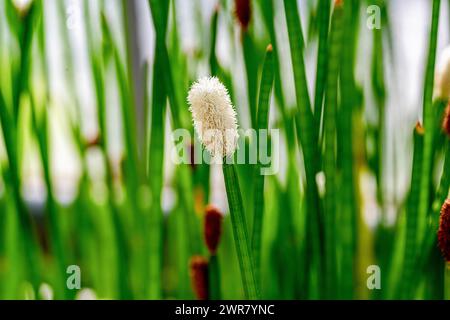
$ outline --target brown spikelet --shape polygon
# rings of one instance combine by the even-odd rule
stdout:
[[[416,124],[415,129],[416,133],[420,135],[424,135],[425,131],[425,130],[421,123],[418,121]]]
[[[344,0],[335,0],[334,4],[336,7],[339,6],[343,6],[344,2]]]
[[[251,7],[250,0],[235,0],[235,13],[238,20],[240,24],[242,29],[245,31],[247,30],[251,19]]]
[[[205,219],[204,223],[205,241],[209,251],[212,256],[216,254],[222,231],[222,220],[223,218],[221,213],[216,207],[209,205],[206,209]]]
[[[444,203],[441,209],[440,223],[438,233],[438,240],[439,246],[443,255],[447,262],[450,262],[450,199],[447,199]]]
[[[443,124],[443,129],[446,134],[450,137],[450,104],[446,107],[445,114]]]
[[[209,292],[208,287],[209,289],[208,266],[208,261],[204,258],[200,256],[193,256],[191,259],[189,264],[190,276],[193,290],[198,300],[207,300],[209,296]]]
[[[92,137],[86,141],[86,147],[88,148],[92,148],[100,146],[102,142],[101,138],[102,137],[98,134],[93,137]]]

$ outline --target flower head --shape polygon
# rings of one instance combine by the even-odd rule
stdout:
[[[207,300],[209,296],[209,290],[208,261],[204,258],[200,256],[195,256],[191,258],[189,266],[191,281],[193,289],[197,299],[202,300]]]
[[[443,129],[444,131],[450,139],[450,104],[446,107],[443,124]]]
[[[29,12],[32,5],[33,5],[32,0],[13,0],[13,4],[15,7],[18,13],[21,18],[26,17]]]
[[[216,254],[222,231],[222,220],[223,218],[221,213],[216,207],[209,205],[206,209],[205,220],[204,225],[205,239],[208,249],[212,255]]]
[[[436,76],[435,83],[435,94],[436,98],[446,100],[450,99],[450,46],[448,46],[443,52],[437,66]]]
[[[444,203],[441,210],[440,223],[438,233],[438,240],[439,246],[444,257],[446,261],[450,261],[450,199],[447,199]]]
[[[238,20],[243,30],[246,31],[250,22],[252,13],[251,11],[251,7],[250,0],[235,0],[235,13]]]
[[[188,100],[193,118],[194,126],[200,141],[213,157],[222,157],[231,156],[237,148],[238,130],[236,113],[232,105],[230,97],[226,88],[216,77],[204,77],[192,85],[188,95]]]

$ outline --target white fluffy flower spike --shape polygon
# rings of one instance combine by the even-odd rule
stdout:
[[[225,157],[233,155],[237,147],[238,131],[236,113],[232,105],[230,97],[226,88],[216,77],[206,77],[200,79],[192,85],[188,95],[188,100],[193,118],[194,126],[200,141],[213,157]]]
[[[450,98],[450,46],[447,46],[443,52],[437,66],[436,76],[435,83],[435,97],[446,100]]]

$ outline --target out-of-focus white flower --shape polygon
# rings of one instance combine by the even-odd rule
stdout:
[[[325,194],[326,190],[326,177],[324,172],[322,171],[321,171],[316,174],[316,182],[319,194],[322,198]]]
[[[436,70],[435,88],[434,93],[436,99],[442,99],[446,100],[450,98],[450,46],[447,46],[442,53],[438,62]]]
[[[84,288],[79,291],[76,296],[76,300],[97,300],[97,298],[96,294],[92,289],[88,288]]]
[[[46,283],[42,283],[39,288],[39,295],[40,299],[45,300],[53,300],[53,298],[54,296],[52,287],[50,285]]]
[[[188,95],[188,100],[193,118],[194,126],[200,141],[213,157],[222,157],[231,156],[235,151],[237,147],[238,133],[237,119],[236,114],[226,87],[215,77],[204,77],[192,85]]]
[[[24,16],[28,11],[33,0],[13,0],[13,3],[16,8],[21,16]]]

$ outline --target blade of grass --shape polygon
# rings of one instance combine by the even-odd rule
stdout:
[[[249,105],[249,109],[252,129],[256,127],[257,107],[256,103],[257,97],[257,86],[258,64],[258,58],[253,37],[248,30],[244,30],[242,34],[242,45],[244,57],[244,61],[246,70],[247,84],[247,90]]]
[[[160,29],[165,27],[164,21],[159,21],[158,13],[162,10],[168,10],[168,7],[164,8],[155,0],[150,0],[150,4],[157,34],[156,39],[156,47],[161,57],[163,80],[164,86],[168,97],[171,114],[171,123],[173,129],[183,128],[183,123],[180,115],[183,114],[180,101],[177,98],[177,87],[174,81],[173,70],[172,65],[165,41],[166,29]],[[179,179],[177,179],[183,191],[180,195],[181,200],[184,204],[186,214],[188,223],[187,228],[190,233],[190,237],[192,245],[192,254],[201,252],[200,228],[198,219],[195,215],[193,201],[190,195],[193,194],[192,179],[192,175],[190,171],[190,167],[182,164],[179,168]]]
[[[329,60],[327,78],[327,84],[325,94],[324,121],[324,129],[325,149],[323,157],[323,163],[326,182],[326,191],[324,199],[325,241],[326,253],[325,263],[326,277],[326,286],[327,298],[333,298],[336,293],[337,271],[337,248],[339,241],[337,234],[338,227],[336,225],[338,220],[336,216],[337,210],[337,200],[336,195],[338,191],[337,184],[336,145],[336,137],[337,131],[336,126],[338,99],[338,80],[340,71],[342,35],[343,4],[336,4],[333,13],[331,28]]]
[[[306,177],[306,193],[307,211],[308,215],[307,220],[307,229],[306,249],[307,255],[306,259],[310,261],[310,265],[318,270],[322,269],[321,257],[323,257],[324,244],[323,243],[323,228],[316,178],[318,167],[319,154],[317,144],[317,134],[314,125],[314,116],[312,112],[306,77],[305,65],[303,57],[304,45],[304,41],[299,13],[296,0],[284,0],[285,13],[288,30],[292,64],[294,72],[295,88],[298,111],[296,115],[296,125],[298,141],[302,147]],[[323,288],[319,283],[318,288]],[[308,269],[304,273],[309,274]],[[324,274],[320,270],[318,274]]]
[[[208,297],[212,300],[220,300],[222,295],[221,292],[220,270],[218,259],[217,255],[211,255],[209,261],[208,269],[209,275],[209,293],[210,297]]]
[[[355,96],[357,96],[356,87],[354,76],[356,43],[357,39],[356,34],[356,30],[353,23],[354,8],[352,2],[344,3],[344,22],[343,33],[348,36],[341,38],[343,55],[341,65],[340,86],[341,94],[340,117],[341,148],[342,152],[338,153],[338,165],[342,166],[341,189],[341,200],[342,210],[340,214],[339,221],[340,230],[339,235],[341,242],[340,290],[340,298],[347,299],[353,299],[353,294],[354,272],[357,231],[356,225],[357,213],[356,178],[354,154],[353,123],[354,111],[356,104]]]
[[[330,0],[319,0],[317,11],[318,11],[318,32],[319,36],[318,43],[318,49],[316,73],[315,90],[314,107],[317,135],[319,137],[322,116],[323,102],[326,82],[327,68],[328,38],[330,23],[330,15],[331,9]]]
[[[211,21],[211,31],[210,48],[209,63],[210,67],[211,75],[217,75],[218,73],[219,67],[216,55],[217,32],[218,26],[218,20],[220,7],[218,4],[214,11]]]
[[[116,265],[117,269],[116,284],[116,294],[121,298],[126,299],[131,297],[131,291],[129,283],[129,275],[127,263],[129,255],[126,232],[123,227],[119,211],[114,201],[113,172],[108,156],[107,118],[106,111],[105,91],[104,64],[101,56],[95,48],[93,34],[88,30],[92,30],[90,18],[89,1],[84,1],[85,15],[85,19],[87,34],[87,43],[92,71],[92,77],[94,82],[96,103],[100,136],[100,146],[103,156],[103,162],[106,173],[106,182],[108,189],[108,208],[114,231],[114,240],[116,243]]]
[[[144,187],[145,181],[143,172],[144,166],[142,162],[144,149],[142,145],[144,140],[141,126],[143,126],[144,119],[140,119],[136,123],[135,118],[142,118],[144,113],[143,106],[144,99],[141,97],[143,89],[141,83],[136,83],[136,79],[145,78],[142,71],[136,65],[134,60],[138,54],[134,37],[130,35],[132,27],[129,26],[129,14],[134,14],[129,12],[135,9],[132,4],[129,9],[128,4],[123,2],[122,7],[124,12],[123,17],[125,28],[127,47],[127,63],[124,64],[121,60],[118,47],[113,39],[109,25],[103,12],[101,16],[102,28],[104,42],[103,47],[103,61],[106,66],[108,57],[112,56],[118,84],[122,117],[126,159],[125,160],[125,182],[127,189],[127,195],[129,206],[132,212],[134,233],[137,242],[145,244],[137,247],[133,253],[136,260],[136,271],[145,279],[147,270],[146,264],[148,260],[147,257],[149,251],[146,247],[147,242],[144,238],[146,233],[146,224],[141,222],[144,218],[141,211],[142,206],[139,197],[140,192]],[[137,290],[140,295],[144,295],[145,285],[142,284],[138,286]]]
[[[386,96],[384,62],[384,51],[383,40],[384,30],[383,28],[379,29],[375,28],[373,31],[373,42],[371,68],[372,73],[371,82],[372,89],[375,97],[376,106],[378,113],[378,120],[377,127],[374,128],[375,142],[377,146],[376,152],[374,156],[373,165],[377,181],[377,197],[382,209],[382,226],[379,228],[384,228],[385,220],[385,212],[384,208],[385,200],[385,182],[383,178],[384,169],[386,130],[386,111],[385,113]],[[377,3],[378,6],[384,8],[385,4],[383,0],[379,0]],[[381,229],[379,232],[383,232]]]
[[[61,223],[58,214],[58,207],[54,196],[52,179],[51,177],[50,154],[48,134],[47,111],[44,107],[41,119],[38,119],[36,107],[33,97],[30,94],[32,122],[35,135],[38,142],[39,152],[43,170],[47,196],[46,205],[48,222],[52,251],[55,256],[55,262],[57,273],[56,280],[54,288],[55,292],[55,297],[64,299],[69,298],[71,294],[66,285],[66,270],[68,261],[66,256],[67,248],[65,248],[61,231]]]
[[[260,298],[259,286],[257,284],[254,271],[254,264],[252,259],[246,221],[240,188],[235,165],[223,163],[223,171],[227,195],[231,218],[235,244],[239,262],[243,286],[246,299],[255,300]]]
[[[149,0],[149,2],[157,39],[155,46],[155,55],[153,67],[153,79],[152,102],[149,155],[148,174],[151,178],[152,202],[152,214],[150,218],[150,258],[149,297],[152,299],[159,299],[162,295],[162,284],[161,282],[163,261],[162,263],[163,245],[162,231],[163,225],[163,214],[161,206],[161,199],[163,183],[164,141],[166,105],[167,103],[167,89],[165,85],[165,81],[159,81],[159,75],[164,74],[163,57],[162,48],[165,44],[168,15],[169,15],[169,1],[166,1],[163,6],[161,2]]]
[[[421,242],[425,233],[427,215],[428,215],[430,204],[429,193],[431,181],[430,173],[432,166],[432,157],[434,138],[435,113],[438,110],[433,110],[433,104],[432,99],[434,84],[434,78],[437,46],[439,19],[441,0],[434,0],[432,6],[432,21],[430,33],[428,58],[425,78],[423,104],[423,113],[425,133],[424,137],[423,160],[422,172],[420,185],[418,209],[417,241]]]
[[[260,4],[262,8],[264,21],[268,30],[273,50],[274,64],[274,68],[275,72],[274,77],[274,95],[281,113],[284,119],[288,118],[287,117],[283,88],[281,80],[280,67],[280,58],[278,50],[278,43],[276,35],[275,26],[274,0],[267,1],[263,0]],[[291,138],[294,137],[294,134],[287,134],[287,138]],[[290,144],[288,145],[293,145],[294,143]]]
[[[263,215],[264,209],[264,176],[261,171],[262,167],[260,161],[260,157],[263,150],[260,150],[262,142],[258,138],[257,151],[257,163],[254,169],[254,209],[252,235],[251,243],[254,260],[255,273],[257,281],[260,282],[260,260],[261,252]],[[258,130],[268,130],[268,124],[270,104],[270,98],[274,80],[273,53],[271,44],[269,45],[266,52],[266,57],[264,62],[260,86],[259,93],[259,99],[257,113],[257,122],[256,126],[257,132],[261,132]]]
[[[305,234],[304,219],[306,212],[301,210],[302,205],[299,205],[299,194],[302,195],[300,184],[299,174],[297,164],[297,147],[295,139],[296,135],[294,122],[292,116],[286,107],[280,67],[280,61],[285,57],[279,54],[278,43],[275,26],[276,23],[275,18],[276,12],[273,0],[268,1],[262,0],[260,4],[263,14],[264,22],[269,33],[273,49],[274,67],[274,95],[277,107],[280,114],[281,122],[277,127],[284,130],[283,131],[288,149],[287,166],[287,176],[289,177],[288,186],[288,194],[287,196],[289,205],[285,206],[283,210],[288,210],[292,211],[288,215],[292,217],[297,222],[298,232],[301,234]],[[296,260],[300,268],[295,272],[298,277],[298,281],[296,281],[296,296],[302,299],[306,299],[306,293],[304,289],[309,278],[305,271],[305,267],[309,262],[306,258],[303,242],[299,247],[299,253]],[[280,222],[287,224],[292,223],[287,219],[281,219]],[[300,196],[301,201],[304,201],[303,196]],[[288,229],[283,226],[283,230]],[[278,245],[274,243],[274,248]]]
[[[35,25],[40,15],[38,1],[31,3],[27,13],[26,12],[25,16],[18,19],[22,20],[14,27],[18,27],[17,39],[19,43],[20,51],[19,67],[17,71],[13,76],[13,114],[16,125],[19,118],[20,100],[22,93],[28,89],[28,79],[30,71],[30,58],[32,50],[32,44]],[[19,15],[16,9],[15,14]]]
[[[21,196],[20,185],[21,185],[19,164],[16,122],[10,112],[4,99],[2,92],[0,90],[0,119],[10,174],[10,180],[6,183],[11,186],[12,195],[14,200],[15,209],[18,215],[20,232],[23,236],[25,252],[25,257],[26,261],[29,266],[29,278],[34,289],[37,290],[40,281],[39,270],[40,266],[38,246],[35,240],[35,232],[31,218]]]
[[[144,87],[145,83],[145,65],[141,61],[141,56],[139,40],[139,31],[140,21],[138,13],[138,1],[134,0],[122,1],[122,9],[123,13],[122,18],[125,31],[126,50],[125,77],[127,85],[123,87],[127,89],[127,97],[128,105],[126,118],[124,122],[126,126],[126,138],[128,150],[127,154],[130,156],[130,160],[133,161],[133,165],[138,165],[134,171],[139,171],[143,163],[145,147],[145,110],[146,106],[144,105],[146,88]],[[139,178],[145,175],[138,175]]]
[[[415,259],[417,252],[417,244],[418,208],[420,188],[421,174],[423,166],[423,150],[424,138],[423,129],[418,125],[414,132],[414,148],[413,165],[411,183],[411,188],[407,206],[406,227],[406,233],[404,254],[403,267],[403,275],[405,280],[401,280],[400,291],[401,298],[413,298],[412,294],[413,282],[414,282],[412,278],[415,270]]]

